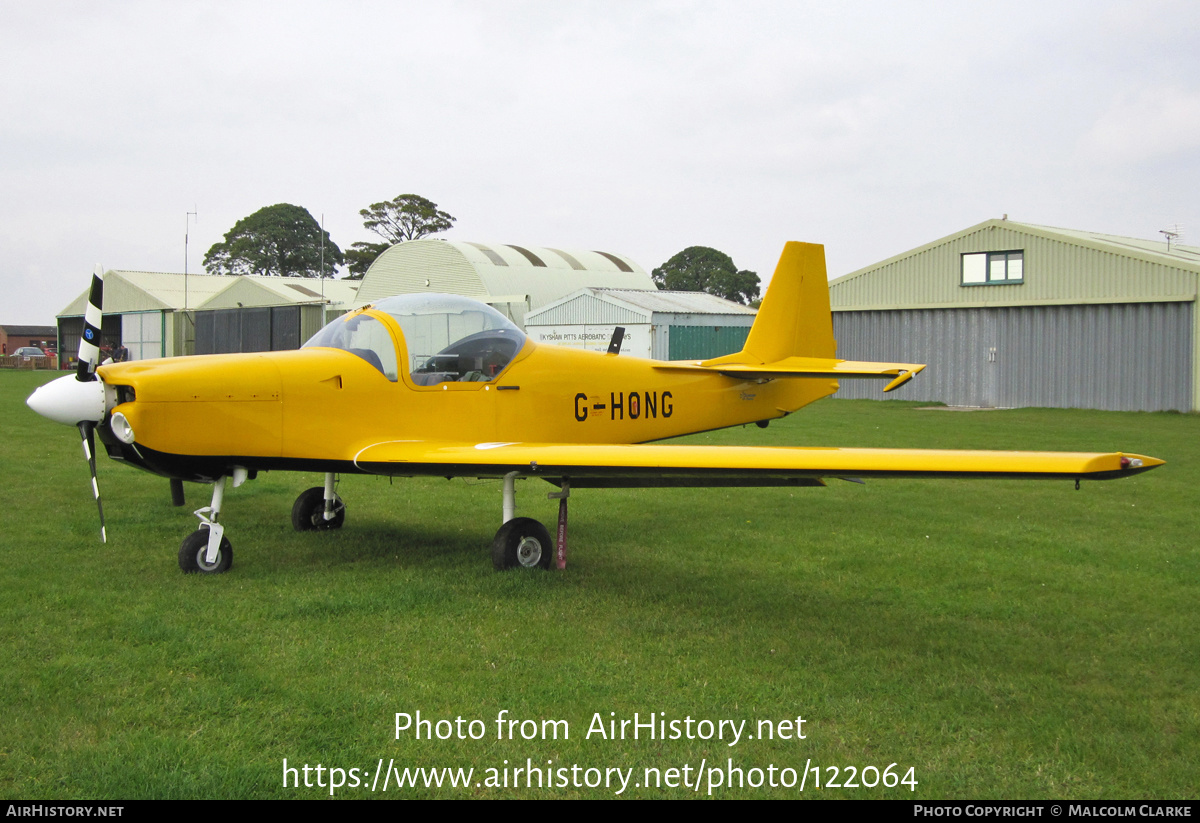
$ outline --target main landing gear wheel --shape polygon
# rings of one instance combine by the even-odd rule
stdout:
[[[206,562],[209,532],[208,528],[201,528],[187,536],[182,542],[178,557],[179,565],[183,573],[195,573],[216,574],[228,571],[232,564],[233,555],[230,541],[226,537],[222,537],[216,558],[212,564]]]
[[[495,570],[505,570],[518,567],[548,569],[555,553],[549,532],[541,523],[531,518],[521,517],[510,520],[499,529],[495,536],[492,547],[492,557]]]
[[[345,518],[345,505],[340,498],[336,498],[335,513],[333,518],[328,520],[324,517],[325,507],[325,493],[323,487],[313,487],[300,494],[294,504],[292,512],[292,523],[296,531],[337,529],[343,525]]]

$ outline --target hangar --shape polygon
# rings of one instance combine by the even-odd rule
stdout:
[[[529,313],[526,317],[526,332],[534,340],[565,346],[605,352],[617,325],[625,329],[621,352],[633,356],[665,360],[708,359],[741,350],[757,312],[753,308],[702,292],[656,291],[597,288],[584,288]]]
[[[1196,302],[1200,277],[1200,247],[992,219],[831,281],[830,296],[839,358],[927,363],[929,368],[894,395],[898,398],[971,407],[1053,407],[1151,411],[1200,409],[1200,385]],[[868,381],[843,381],[839,397],[883,398],[880,387]]]
[[[122,341],[133,359],[182,355],[297,348],[337,313],[398,293],[441,292],[464,295],[492,304],[522,326],[526,312],[586,286],[607,286],[632,290],[656,290],[650,276],[630,258],[609,252],[436,240],[415,240],[393,246],[378,257],[361,281],[257,276],[220,276],[114,270],[105,273],[105,311],[101,344],[109,348]],[[60,351],[76,352],[87,300],[86,290],[58,315]]]
[[[355,298],[357,282],[260,276],[223,276],[117,270],[105,272],[104,315],[101,332],[101,346],[110,348],[122,342],[134,360],[187,354],[296,348],[323,325],[327,316],[346,310]],[[88,295],[87,289],[58,314],[59,349],[65,356],[77,352]]]
[[[202,354],[297,349],[335,316],[348,310],[357,299],[358,282],[345,280],[258,276],[222,277],[233,281],[204,301],[195,312],[195,354]]]
[[[656,288],[649,274],[630,258],[609,252],[453,241],[438,239],[421,239],[394,245],[380,255],[365,273],[358,295],[359,304],[403,293],[435,292],[457,294],[489,303],[523,328],[526,314],[581,288],[589,286],[651,291]]]

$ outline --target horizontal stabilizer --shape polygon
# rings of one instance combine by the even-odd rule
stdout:
[[[746,378],[802,376],[807,377],[832,377],[837,379],[854,378],[876,378],[889,377],[894,378],[883,390],[888,392],[904,384],[924,368],[925,364],[905,364],[839,360],[823,358],[791,357],[776,362],[759,365],[745,365],[727,364],[716,367],[722,374]]]
[[[924,368],[925,364],[911,364],[840,360],[832,358],[794,356],[768,363],[760,364],[730,363],[726,358],[689,364],[677,362],[656,364],[656,368],[664,370],[694,370],[715,371],[728,376],[746,380],[791,377],[807,377],[843,379],[852,378],[892,378],[883,391],[888,392],[904,384]]]

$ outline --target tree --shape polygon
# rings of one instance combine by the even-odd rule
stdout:
[[[739,271],[729,256],[710,247],[692,246],[678,253],[661,266],[652,270],[652,279],[660,288],[688,291],[703,291],[729,300],[746,304],[757,299],[760,291],[760,280],[756,273],[746,270]]]
[[[387,243],[377,243],[355,242],[346,250],[345,259],[350,271],[347,279],[362,279],[367,270],[377,257],[391,246]]]
[[[322,273],[322,243],[323,239],[324,273],[328,277],[344,260],[342,252],[305,208],[289,204],[277,204],[262,209],[239,221],[224,237],[224,241],[213,245],[205,255],[203,266],[210,274],[237,275],[249,274],[282,276],[317,277]]]
[[[364,226],[382,237],[391,245],[415,239],[450,229],[456,220],[451,215],[438,209],[436,204],[423,197],[413,194],[402,194],[391,200],[373,204],[367,209],[361,210],[360,214],[364,219]]]
[[[376,203],[360,211],[365,227],[381,236],[387,242],[379,243],[357,242],[351,245],[346,255],[350,270],[349,279],[361,279],[375,259],[390,246],[447,230],[453,226],[456,218],[438,209],[436,204],[423,197],[413,194],[402,194],[390,201]]]

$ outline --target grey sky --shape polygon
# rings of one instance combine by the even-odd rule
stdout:
[[[834,3],[555,2],[67,3],[0,1],[0,277],[4,295],[0,323],[46,323],[85,287],[94,262],[110,268],[182,271],[187,211],[200,212],[190,231],[189,271],[200,272],[203,255],[237,220],[266,205],[290,201],[321,217],[339,246],[376,238],[363,228],[357,210],[402,193],[421,193],[458,218],[451,239],[618,250],[650,269],[688,245],[715,246],[767,279],[786,239],[825,243],[831,274],[840,275],[991,217],[1145,237],[1180,222],[1192,244],[1200,238],[1196,191],[1200,168],[1200,4],[1180,2]]]

